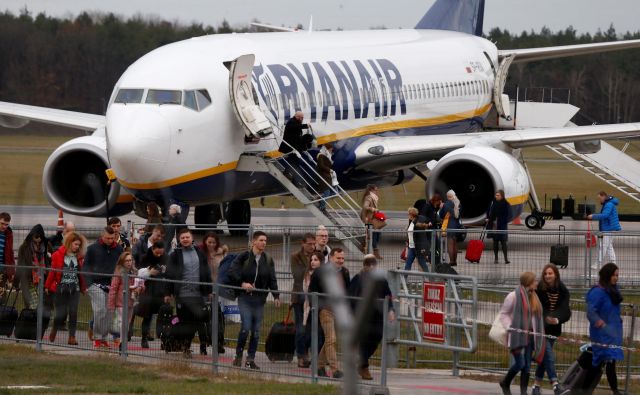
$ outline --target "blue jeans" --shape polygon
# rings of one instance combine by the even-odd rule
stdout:
[[[378,247],[379,241],[381,234],[380,232],[376,232],[374,231],[372,235],[372,247],[373,249],[377,249]]]
[[[511,352],[513,361],[507,375],[511,375],[515,376],[519,372],[524,375],[529,373],[531,364],[532,351],[533,345],[533,336],[527,346]]]
[[[537,366],[535,374],[535,378],[538,382],[543,380],[545,371],[546,371],[549,378],[550,382],[557,382],[558,378],[555,367],[555,355],[553,351],[553,347],[556,339],[546,339],[546,345],[544,355],[542,363]]]
[[[241,328],[238,337],[236,352],[236,357],[241,357],[248,337],[251,332],[247,357],[247,361],[253,361],[257,350],[264,313],[264,302],[251,296],[242,296],[238,298],[238,304],[241,320]]]
[[[423,271],[424,272],[430,272],[426,261],[426,257],[422,254],[417,252],[415,248],[407,248],[407,259],[405,265],[404,270],[411,270],[413,262],[417,258],[419,264]]]
[[[297,358],[302,358],[306,356],[306,336],[305,327],[303,323],[304,319],[304,303],[293,303],[292,306],[294,312],[295,320],[295,350]]]
[[[334,194],[334,192],[331,188],[326,189],[321,195],[322,199],[326,199],[330,197]],[[321,200],[318,204],[319,209],[323,211],[326,209],[326,202],[325,200]]]

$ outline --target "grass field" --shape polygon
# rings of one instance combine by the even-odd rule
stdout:
[[[12,345],[0,345],[0,394],[51,393],[61,394],[82,393],[165,394],[240,394],[244,395],[295,394],[314,395],[339,393],[335,387],[326,385],[298,384],[279,383],[260,379],[254,376],[248,377],[231,374],[215,376],[203,369],[192,368],[182,363],[142,365],[122,362],[115,357],[86,357],[66,356],[47,353],[38,353],[31,347]],[[38,390],[8,389],[5,387],[18,385],[46,386],[50,388]]]
[[[0,177],[3,181],[0,190],[0,204],[47,204],[42,192],[41,182],[43,166],[51,152],[58,146],[73,137],[69,135],[37,136],[3,132],[0,136],[0,151],[4,151],[0,158]],[[530,161],[529,166],[541,201],[546,193],[549,199],[558,195],[564,198],[571,194],[575,197],[578,203],[582,203],[586,197],[588,202],[594,203],[596,191],[603,190],[609,191],[621,199],[620,213],[638,213],[638,204],[621,193],[614,191],[605,183],[569,162],[550,162]],[[411,182],[398,186],[382,189],[381,208],[385,210],[404,210],[413,204],[417,199],[424,197],[424,182],[416,177]],[[283,203],[288,208],[302,208],[300,204],[290,197],[271,197],[265,199],[265,207],[278,208]],[[544,147],[525,149],[525,158],[530,159],[559,159],[557,155]],[[640,158],[640,149],[635,142],[626,152],[636,158]],[[254,199],[251,204],[255,207],[261,207],[259,199]],[[362,193],[353,193],[355,200],[360,201]],[[621,147],[623,142],[613,142],[616,146]],[[550,210],[550,201],[546,207]]]

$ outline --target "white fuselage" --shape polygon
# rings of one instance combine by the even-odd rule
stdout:
[[[254,145],[245,144],[243,127],[234,115],[229,90],[229,71],[224,63],[246,54],[254,54],[253,87],[261,108],[282,127],[297,109],[304,112],[306,121],[311,124],[319,143],[335,142],[337,152],[345,149],[337,167],[345,171],[352,165],[355,142],[372,135],[386,134],[428,134],[431,129],[444,129],[449,133],[474,130],[468,125],[485,118],[491,106],[494,77],[493,67],[498,63],[497,47],[485,39],[455,32],[420,30],[383,30],[377,31],[241,34],[215,35],[195,38],[161,47],[144,56],[128,68],[116,85],[107,110],[107,144],[109,160],[121,184],[136,195],[170,193],[187,202],[233,200],[232,187],[207,184],[210,191],[189,195],[193,188],[203,188],[207,181],[222,176],[217,182],[228,182],[241,154],[247,151],[276,152],[281,138],[278,132]],[[145,104],[149,90],[180,91],[182,104]],[[190,108],[184,103],[189,91],[207,90],[212,104],[200,110]],[[140,103],[116,103],[115,99],[120,89],[144,89]],[[254,196],[262,196],[265,191],[257,188]],[[448,124],[460,126],[447,129]]]

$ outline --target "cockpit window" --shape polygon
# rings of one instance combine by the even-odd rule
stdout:
[[[198,109],[195,96],[195,92],[190,90],[191,91],[185,91],[184,94],[184,101],[183,105],[186,107],[196,111],[198,111]]]
[[[203,89],[202,89],[195,91],[199,110],[202,110],[211,104],[211,98],[207,90]]]
[[[114,102],[117,103],[125,103],[123,104],[132,103],[140,103],[145,89],[124,89],[119,89]]]
[[[174,104],[181,105],[182,93],[183,92],[174,90],[158,90],[150,89],[147,94],[146,100],[145,102],[149,104]]]

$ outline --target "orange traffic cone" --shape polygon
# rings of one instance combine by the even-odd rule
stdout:
[[[62,230],[64,227],[64,223],[63,212],[62,210],[58,210],[58,214],[57,227],[58,230]]]
[[[513,225],[522,225],[521,219],[520,216],[517,216],[512,222]]]

